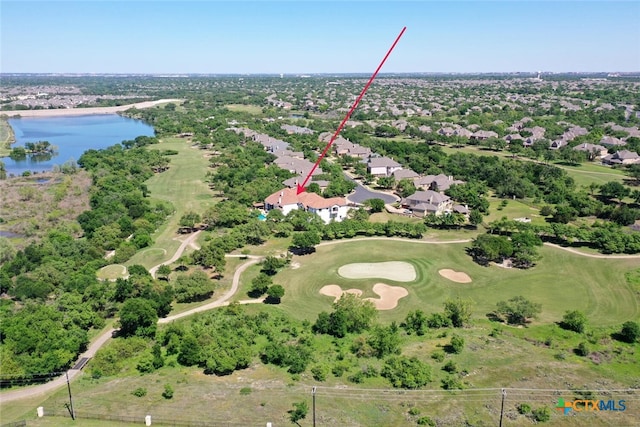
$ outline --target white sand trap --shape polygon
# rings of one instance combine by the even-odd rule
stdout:
[[[400,299],[408,295],[408,291],[402,287],[387,285],[383,283],[376,283],[373,287],[373,292],[379,295],[381,298],[367,298],[365,299],[371,301],[378,310],[389,310],[396,307]]]
[[[373,286],[373,292],[380,296],[380,298],[367,298],[365,299],[371,301],[378,310],[389,310],[394,308],[398,305],[398,300],[408,295],[408,291],[404,287],[390,286],[382,283],[378,283]],[[343,290],[339,285],[326,285],[318,291],[324,295],[335,297],[334,302],[338,301],[344,293],[350,293],[359,297],[362,295],[362,291],[358,289],[351,289]]]
[[[319,292],[323,295],[335,297],[334,302],[338,301],[344,293],[350,293],[355,295],[359,297],[362,295],[362,291],[358,289],[348,289],[343,291],[341,287],[337,285],[327,285],[321,288]]]
[[[341,266],[338,270],[338,274],[345,278],[351,279],[378,278],[402,282],[408,282],[413,281],[417,278],[415,269],[412,264],[400,261],[392,261],[388,262],[368,263],[354,263]]]
[[[449,269],[442,269],[438,271],[441,276],[458,283],[471,283],[472,279],[464,272],[457,272],[453,270]]]

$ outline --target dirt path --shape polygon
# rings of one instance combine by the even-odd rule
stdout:
[[[174,254],[170,259],[159,264],[153,267],[149,270],[150,274],[155,278],[155,274],[158,268],[163,265],[168,265],[178,260],[182,255],[187,246],[190,246],[195,240],[201,232],[203,230],[198,230],[186,238]]]
[[[184,100],[178,99],[161,99],[161,100],[141,102],[139,103],[110,107],[69,108],[59,109],[27,110],[0,111],[0,113],[5,114],[9,117],[17,116],[24,117],[43,117],[66,116],[74,116],[100,114],[114,114],[118,112],[125,111],[134,107],[140,109],[149,108],[159,104],[174,102],[181,102]]]

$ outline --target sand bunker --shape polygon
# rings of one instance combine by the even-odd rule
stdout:
[[[441,276],[458,283],[471,283],[472,279],[464,272],[457,272],[453,270],[449,269],[442,269],[438,271]]]
[[[341,266],[338,270],[338,274],[345,278],[351,279],[378,278],[402,282],[408,282],[416,280],[416,271],[412,264],[400,261],[391,261],[389,262],[367,263],[354,263]]]
[[[343,291],[341,287],[337,285],[326,285],[318,291],[323,295],[335,297],[334,302],[338,301],[344,293],[350,293],[355,295],[359,297],[362,293],[362,291],[358,289],[348,289]]]
[[[389,310],[396,307],[400,299],[408,295],[408,291],[402,287],[392,286],[381,283],[376,283],[371,290],[381,298],[367,298],[365,299],[371,301],[378,310]],[[335,297],[334,302],[340,299],[341,296],[345,293],[351,293],[361,297],[362,290],[354,289],[343,290],[339,285],[327,285],[320,289],[321,294]]]

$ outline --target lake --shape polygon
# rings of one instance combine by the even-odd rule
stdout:
[[[86,150],[107,148],[124,140],[131,140],[138,136],[154,136],[154,131],[152,127],[139,120],[122,117],[116,114],[100,115],[43,117],[7,119],[15,134],[16,143],[11,146],[23,146],[27,142],[47,141],[57,148],[56,153],[50,158],[42,158],[38,159],[28,156],[23,160],[14,160],[8,157],[0,158],[4,163],[8,175],[20,175],[26,171],[39,172],[51,170],[54,165],[61,165],[71,159],[77,161]]]

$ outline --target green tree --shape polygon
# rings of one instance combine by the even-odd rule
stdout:
[[[158,316],[155,308],[152,302],[146,299],[140,298],[133,298],[125,301],[120,311],[120,327],[119,334],[122,336],[130,336],[153,337],[156,331]]]
[[[560,326],[565,329],[580,333],[582,333],[586,330],[587,320],[586,315],[582,312],[578,310],[574,310],[572,311],[567,311],[564,315],[560,323]]]
[[[198,270],[189,275],[185,274],[181,274],[176,277],[174,287],[174,293],[176,301],[182,303],[200,301],[209,298],[215,289],[215,283],[211,280],[205,272]]]
[[[359,333],[368,329],[377,315],[377,311],[374,305],[369,301],[361,299],[352,294],[347,293],[342,295],[340,299],[334,303],[334,310],[330,315],[324,312],[320,313],[314,327],[316,332],[332,335],[338,337],[343,337],[348,333]]]
[[[477,210],[472,210],[469,215],[469,223],[474,226],[476,227],[482,223],[484,217],[483,216],[481,212]]]
[[[379,178],[378,177],[377,183],[379,187],[386,189],[392,189],[395,184],[395,178],[392,176],[384,176]]]
[[[457,354],[461,353],[464,348],[464,344],[465,344],[464,338],[456,334],[455,333],[452,337],[450,342],[445,348],[447,352]]]
[[[301,254],[307,254],[311,253],[315,251],[315,246],[320,243],[320,238],[319,234],[315,231],[310,230],[303,232],[294,234],[292,241],[292,246],[295,250]]]
[[[272,304],[278,304],[281,302],[281,298],[284,296],[285,292],[284,288],[280,285],[277,284],[270,286],[267,292],[268,297],[266,301],[265,302]]]
[[[431,377],[432,371],[430,366],[414,357],[398,356],[392,356],[387,359],[381,372],[382,376],[390,381],[393,387],[409,389],[416,389],[424,386],[431,381]]]
[[[616,181],[611,181],[601,185],[600,190],[600,194],[604,197],[611,199],[617,199],[620,201],[625,197],[630,194],[630,189],[625,186],[621,183]]]
[[[372,329],[371,334],[367,340],[367,344],[372,348],[375,356],[380,359],[387,356],[400,353],[400,340],[399,330],[395,322],[392,322],[392,324],[388,326],[377,326]]]
[[[522,325],[526,323],[528,319],[536,317],[542,310],[541,305],[534,303],[522,296],[516,296],[507,301],[501,301],[497,303],[496,313],[506,319],[507,323]]]
[[[626,321],[622,326],[622,328],[619,334],[620,338],[624,341],[628,343],[633,343],[640,339],[640,323],[632,321]]]
[[[298,421],[305,419],[308,413],[308,405],[306,401],[302,401],[293,404],[293,409],[288,411],[290,421],[295,424],[300,425]]]
[[[272,283],[272,278],[268,275],[264,273],[259,273],[252,281],[250,291],[248,292],[249,296],[254,297],[252,298],[257,298],[265,294],[271,285]]]
[[[444,313],[446,317],[450,319],[453,326],[456,327],[462,327],[468,324],[470,319],[473,303],[470,299],[462,299],[458,297],[458,298],[454,300],[450,299],[444,302]]]
[[[170,275],[172,271],[170,267],[167,265],[163,264],[158,268],[157,272],[158,276],[168,281],[169,275]]]
[[[203,220],[199,214],[192,211],[189,211],[181,216],[179,222],[179,226],[186,228],[190,231],[194,228],[196,224],[200,223]]]
[[[370,209],[371,213],[375,213],[384,211],[385,204],[384,200],[378,198],[374,198],[366,201],[365,200],[365,205],[370,207]]]

